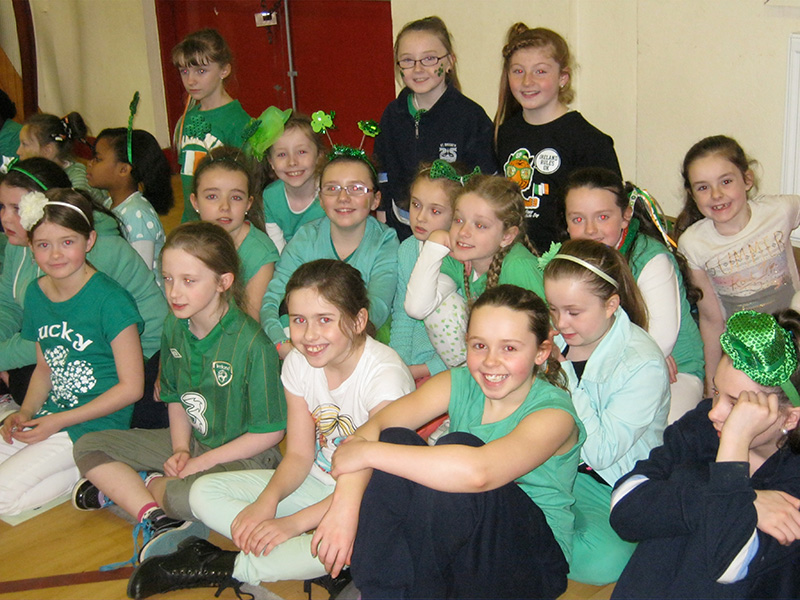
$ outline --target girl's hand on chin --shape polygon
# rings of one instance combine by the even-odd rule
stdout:
[[[733,435],[750,442],[761,433],[765,431],[775,423],[780,416],[778,397],[775,393],[767,394],[763,392],[742,391],[723,426],[722,435]]]

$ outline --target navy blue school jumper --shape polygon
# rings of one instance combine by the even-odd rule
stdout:
[[[800,498],[800,457],[785,446],[773,454],[751,477],[748,462],[715,462],[719,441],[718,435],[708,417],[712,402],[708,398],[665,430],[663,446],[653,449],[649,458],[638,462],[632,472],[619,480],[612,496],[611,525],[623,539],[640,542],[615,587],[612,598],[797,598],[800,594],[800,541],[784,546],[756,528],[755,490],[779,490]]]

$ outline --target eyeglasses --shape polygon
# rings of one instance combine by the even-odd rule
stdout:
[[[399,68],[403,70],[413,69],[418,62],[425,67],[434,67],[443,59],[450,55],[447,54],[440,57],[432,56],[426,56],[420,59],[405,58],[397,61],[396,63]]]
[[[344,186],[336,184],[328,184],[321,186],[319,194],[330,197],[335,197],[339,195],[343,189],[349,197],[358,197],[363,196],[375,190],[362,184],[355,184]]]

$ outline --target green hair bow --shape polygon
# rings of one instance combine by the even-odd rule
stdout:
[[[449,163],[441,159],[435,159],[432,164],[429,175],[430,179],[438,179],[443,178],[460,183],[463,187],[471,177],[481,174],[480,166],[476,166],[472,172],[463,176],[458,174],[455,168]]]

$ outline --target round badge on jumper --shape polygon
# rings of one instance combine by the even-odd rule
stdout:
[[[537,153],[535,160],[535,166],[538,171],[545,174],[550,174],[556,172],[559,168],[561,164],[560,156],[557,151],[551,148],[546,148]]]

